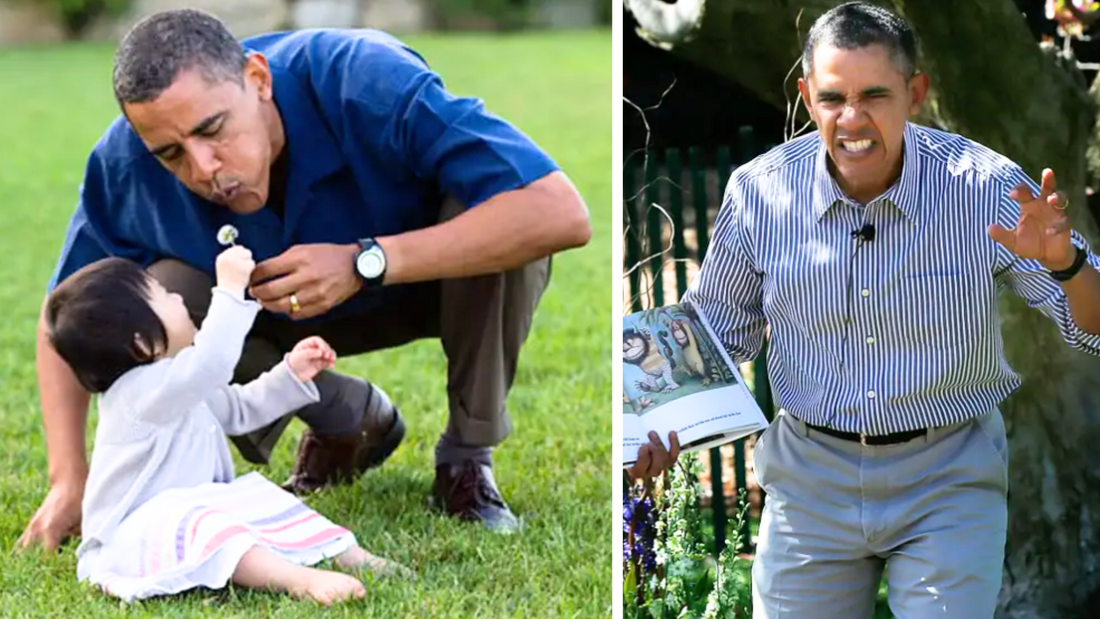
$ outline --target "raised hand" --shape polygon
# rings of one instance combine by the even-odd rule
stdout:
[[[333,367],[336,359],[336,353],[325,340],[317,336],[311,336],[300,341],[288,355],[288,362],[291,369],[300,381],[308,381],[322,371]]]
[[[251,251],[244,247],[237,245],[224,250],[216,259],[217,286],[237,296],[242,297],[255,267]]]
[[[1027,185],[1022,183],[1012,190],[1010,197],[1020,204],[1020,216],[1015,228],[1010,230],[996,224],[991,225],[988,231],[991,238],[1021,258],[1038,260],[1045,268],[1054,271],[1064,270],[1072,265],[1076,256],[1076,250],[1071,242],[1071,224],[1066,211],[1068,200],[1063,192],[1055,191],[1055,176],[1052,170],[1046,168],[1043,172],[1039,196],[1035,196]]]

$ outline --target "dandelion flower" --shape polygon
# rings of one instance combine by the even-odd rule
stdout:
[[[226,246],[231,245],[235,245],[235,241],[238,237],[238,230],[233,226],[228,224],[221,227],[217,234],[217,238],[219,243]]]

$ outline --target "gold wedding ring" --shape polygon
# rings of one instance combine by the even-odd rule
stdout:
[[[296,313],[301,310],[296,294],[291,294],[289,298],[290,302],[290,307],[291,313]]]

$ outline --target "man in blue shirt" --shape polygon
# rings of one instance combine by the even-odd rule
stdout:
[[[216,17],[191,9],[154,14],[137,25],[120,43],[113,75],[114,91],[123,113],[107,130],[89,156],[82,191],[49,289],[84,265],[107,256],[124,256],[144,264],[168,289],[180,292],[199,323],[208,304],[220,229],[232,225],[258,262],[249,293],[265,308],[250,335],[235,379],[244,382],[275,365],[294,342],[307,334],[321,334],[342,356],[387,348],[422,338],[440,338],[448,360],[449,423],[436,448],[435,502],[448,513],[506,531],[519,526],[493,482],[490,450],[510,433],[505,401],[537,303],[548,281],[550,254],[588,243],[590,231],[586,204],[554,162],[515,127],[486,111],[479,100],[453,96],[419,55],[389,36],[373,31],[320,30],[267,34],[238,42]],[[296,413],[308,424],[287,489],[301,493],[352,479],[388,458],[404,436],[404,422],[384,392],[361,378],[327,372],[316,378],[322,401]],[[88,396],[47,342],[39,326],[38,368],[52,489],[20,540],[53,546],[79,526],[80,502],[87,470],[84,441]],[[245,459],[263,464],[288,418],[255,434],[233,438]]]
[[[756,357],[769,327],[769,374],[781,412],[760,438],[754,452],[755,475],[767,495],[753,568],[753,614],[756,619],[871,617],[881,576],[887,575],[890,610],[900,619],[993,617],[1001,584],[1007,525],[1008,447],[999,405],[1021,382],[1006,362],[997,313],[998,292],[1007,287],[1054,322],[1068,346],[1100,355],[1100,261],[1071,227],[1051,170],[1044,171],[1039,187],[1011,160],[966,138],[910,123],[928,94],[929,78],[915,70],[916,44],[911,28],[895,15],[867,3],[847,3],[822,15],[807,34],[799,89],[818,131],[792,140],[737,169],[729,181],[706,258],[685,299],[705,312],[730,356],[742,362]],[[637,476],[655,475],[676,458],[675,442],[671,454],[657,441],[631,472]]]

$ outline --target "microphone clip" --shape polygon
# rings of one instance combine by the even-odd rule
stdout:
[[[853,239],[857,238],[863,241],[869,242],[874,240],[875,234],[875,229],[873,225],[869,224],[864,224],[861,228],[852,231],[850,234]]]

